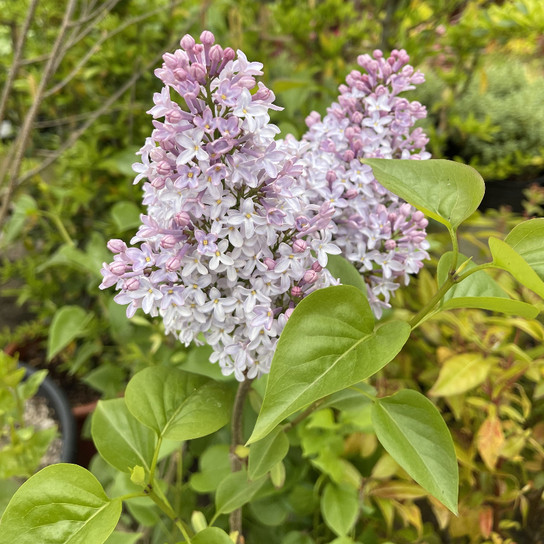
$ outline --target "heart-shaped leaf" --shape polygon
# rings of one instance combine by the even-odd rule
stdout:
[[[261,409],[252,435],[248,443],[256,442],[268,434],[285,418],[321,398],[355,384],[373,375],[394,358],[408,339],[410,328],[406,322],[396,321],[388,322],[374,329],[374,318],[366,297],[360,290],[352,286],[335,286],[316,291],[301,301],[289,319],[277,345]]]
[[[341,284],[346,285],[351,285],[361,290],[366,296],[367,290],[366,284],[362,276],[352,263],[340,255],[328,255],[327,268],[335,279],[340,279]]]
[[[134,417],[164,438],[172,440],[187,440],[209,435],[222,427],[229,421],[234,389],[228,384],[220,384],[202,376],[184,372],[173,367],[155,366],[143,370],[135,375],[126,387],[125,400],[128,408]]]
[[[216,494],[215,501],[217,514],[224,514],[229,513],[239,508],[250,501],[252,498],[262,486],[266,480],[265,478],[253,481],[249,480],[246,472],[243,470],[229,474],[224,480],[219,483]]]
[[[140,465],[149,471],[156,443],[156,435],[151,429],[141,423],[128,411],[124,399],[113,399],[99,402],[93,415],[91,432],[95,444],[101,456],[114,467],[124,472],[129,472],[135,465]]]
[[[439,159],[434,159],[422,161],[412,160],[382,159],[365,159],[363,162],[371,166],[374,174],[379,183],[433,219],[445,225],[450,229],[456,230],[459,225],[476,211],[483,197],[485,190],[485,184],[480,174],[470,166],[457,162]]]
[[[114,530],[120,517],[122,505],[121,500],[109,500],[98,480],[87,470],[76,465],[66,464],[58,464],[46,467],[26,481],[16,492],[7,507],[0,522],[0,544],[90,544],[102,544]]]
[[[53,317],[49,332],[47,347],[47,360],[49,361],[71,342],[74,339],[84,333],[87,326],[92,318],[92,314],[86,313],[84,309],[79,306],[63,306],[57,311]]]
[[[349,486],[339,486],[329,482],[325,487],[321,500],[321,511],[326,524],[339,536],[345,536],[351,529],[356,521],[359,508],[358,490]]]
[[[445,423],[435,406],[424,395],[412,390],[402,390],[391,396],[379,399],[374,404],[372,410],[372,420],[377,437],[386,450],[413,479],[454,513],[457,514],[458,480],[458,468],[453,441]]]

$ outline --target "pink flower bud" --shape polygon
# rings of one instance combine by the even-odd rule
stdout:
[[[353,127],[348,126],[345,130],[344,133],[347,139],[350,140],[355,136],[355,132]]]
[[[186,51],[192,50],[196,43],[194,39],[191,35],[187,34],[180,39],[180,44],[183,49],[188,50]]]
[[[265,258],[263,262],[267,266],[268,270],[274,270],[276,265],[276,262],[272,259],[268,257],[266,258]]]
[[[291,295],[294,297],[300,297],[302,294],[302,290],[301,288],[297,286],[293,286],[291,289]]]
[[[171,235],[167,235],[161,240],[160,245],[165,249],[170,249],[176,246],[177,240],[175,236]]]
[[[362,123],[363,117],[362,113],[358,111],[356,111],[351,115],[351,119],[353,123],[358,125]]]
[[[125,252],[127,248],[126,243],[119,239],[113,239],[109,241],[108,240],[107,247],[112,253],[120,253]]]
[[[412,217],[415,222],[419,222],[424,219],[425,216],[424,216],[423,212],[422,212],[418,210],[418,211],[415,212]]]
[[[186,71],[187,70],[185,70],[181,68],[177,68],[173,70],[173,73],[175,77],[177,80],[182,82],[186,80],[188,75]]]
[[[335,180],[336,182],[337,177],[336,173],[332,170],[329,170],[326,175],[326,179],[328,183],[333,183]]]
[[[311,269],[306,271],[303,277],[303,281],[308,284],[312,284],[313,283],[317,280],[318,276],[317,272],[315,270]]]
[[[206,69],[203,65],[199,64],[192,64],[190,68],[190,72],[194,79],[198,81],[200,83],[206,83],[207,73]]]
[[[390,239],[386,241],[384,245],[386,250],[390,251],[395,249],[397,245],[395,240],[391,239]]]
[[[343,155],[343,160],[347,162],[351,162],[354,159],[355,155],[353,151],[349,149],[345,151]]]
[[[118,276],[120,276],[126,272],[126,264],[120,261],[114,261],[110,266],[110,271],[114,274]]]
[[[223,49],[220,45],[216,44],[217,45],[213,45],[210,49],[209,56],[211,61],[217,63],[218,63],[223,59],[223,55],[224,55]]]
[[[175,214],[174,219],[175,223],[181,228],[185,228],[191,221],[190,215],[186,212],[182,211]]]
[[[295,253],[300,253],[304,252],[307,248],[307,243],[306,241],[301,239],[296,239],[292,246]]]
[[[168,175],[171,171],[170,164],[166,161],[162,161],[157,164],[157,173],[161,175]]]
[[[420,221],[419,222],[418,224],[420,228],[426,228],[428,225],[428,220],[425,218]]]
[[[168,122],[172,124],[176,124],[180,122],[182,118],[182,113],[177,110],[172,110],[166,111],[165,118]]]
[[[161,176],[152,177],[154,178],[149,181],[154,188],[159,189],[163,188],[165,184],[165,179]]]
[[[321,117],[319,113],[314,111],[313,111],[306,117],[305,121],[306,125],[310,128],[313,125],[321,121]]]
[[[163,149],[155,148],[151,150],[149,155],[151,160],[155,162],[160,162],[164,157],[165,156],[163,151],[161,150]]]
[[[351,200],[357,197],[358,196],[358,192],[357,189],[348,189],[343,195],[344,198],[348,200]]]
[[[224,61],[227,62],[234,59],[236,55],[235,51],[232,48],[228,47],[224,49],[223,54]]]
[[[318,273],[322,271],[323,269],[323,267],[318,263],[320,262],[316,261],[312,264],[312,270],[313,270]]]
[[[291,316],[294,310],[294,308],[288,308],[285,312],[284,314],[287,319]]]
[[[412,208],[409,203],[406,203],[402,204],[399,210],[399,211],[402,215],[406,217],[409,215],[410,215]]]
[[[181,265],[181,261],[179,257],[175,256],[166,261],[166,269],[171,272],[173,272],[179,269]]]
[[[212,32],[206,30],[201,33],[200,38],[201,43],[205,45],[213,45],[215,41],[215,38]]]
[[[128,278],[124,283],[123,287],[124,289],[129,291],[133,291],[137,290],[140,286],[140,282],[137,278],[133,277],[134,278]]]

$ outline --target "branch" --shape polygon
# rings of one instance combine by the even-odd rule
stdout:
[[[39,0],[32,0],[27,12],[25,20],[15,48],[13,60],[0,100],[0,125],[4,119],[5,111],[8,97],[12,89],[12,87],[18,71],[21,65],[22,54],[30,26]]]
[[[88,61],[100,48],[103,43],[124,30],[131,25],[136,24],[164,10],[165,8],[161,7],[128,20],[114,30],[102,36],[84,56],[80,60],[68,75],[61,81],[45,92],[44,97],[46,98],[57,92],[73,79],[81,69]],[[181,0],[177,0],[175,4],[181,3]]]
[[[32,127],[33,123],[43,99],[43,95],[46,86],[54,71],[55,63],[57,55],[60,50],[71,18],[76,4],[76,0],[69,0],[58,35],[51,51],[50,57],[44,69],[41,80],[32,103],[27,113],[17,139],[9,155],[4,161],[1,168],[0,177],[0,181],[3,181],[6,170],[8,173],[8,183],[7,192],[2,202],[0,209],[0,226],[3,224],[9,208],[9,204],[13,193],[20,170],[26,146]]]

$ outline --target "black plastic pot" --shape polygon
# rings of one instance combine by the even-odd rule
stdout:
[[[61,462],[74,463],[77,457],[78,429],[70,405],[66,396],[62,390],[52,379],[47,376],[39,387],[36,395],[44,398],[47,402],[48,406],[52,408],[54,414],[53,418],[58,422],[59,431],[62,440],[61,457]],[[19,363],[25,370],[28,376],[32,374],[37,370],[23,363]]]

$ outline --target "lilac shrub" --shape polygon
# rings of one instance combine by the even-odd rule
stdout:
[[[428,258],[425,228],[428,222],[421,213],[382,187],[375,179],[369,166],[361,163],[364,158],[428,159],[431,155],[424,150],[428,139],[420,128],[412,129],[416,120],[426,117],[426,109],[418,101],[411,102],[398,95],[424,81],[423,75],[408,65],[409,57],[405,51],[394,50],[387,60],[378,49],[372,58],[368,55],[358,56],[358,64],[367,72],[353,71],[346,77],[346,84],[339,87],[340,94],[337,102],[332,104],[323,120],[317,112],[312,112],[306,120],[309,129],[303,139],[307,146],[288,138],[282,146],[302,158],[305,167],[302,176],[308,200],[314,204],[329,203],[334,209],[334,243],[342,249],[343,255],[353,263],[366,280],[368,298],[375,315],[380,318],[384,307],[388,307],[391,294],[399,287],[399,283],[408,284],[410,274],[418,273],[424,259]]]
[[[149,112],[153,117],[154,130],[140,151],[142,162],[133,166],[137,174],[135,184],[145,178],[143,204],[148,208],[130,248],[122,240],[111,240],[107,245],[114,254],[113,262],[104,265],[101,288],[115,286],[119,293],[114,297],[118,303],[127,305],[127,316],[131,318],[139,307],[148,315],[162,317],[166,333],[174,333],[183,344],[207,342],[212,348],[211,362],[218,362],[224,375],[234,374],[239,382],[268,372],[278,338],[290,314],[301,299],[316,289],[338,283],[325,268],[328,254],[341,252],[331,241],[333,208],[330,203],[308,204],[303,197],[304,190],[299,181],[303,171],[302,163],[275,143],[278,127],[269,123],[268,109],[276,109],[273,93],[255,77],[261,75],[262,63],[248,61],[244,53],[214,44],[214,35],[206,30],[200,37],[200,44],[187,34],[181,41],[181,49],[163,55],[164,65],[154,73],[165,83],[162,91],[154,95],[154,106]]]

